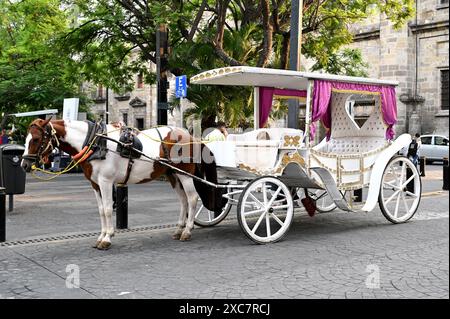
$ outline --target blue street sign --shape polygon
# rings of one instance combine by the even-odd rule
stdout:
[[[183,98],[187,96],[187,79],[186,75],[184,75],[176,77],[176,85],[175,90],[176,98]]]

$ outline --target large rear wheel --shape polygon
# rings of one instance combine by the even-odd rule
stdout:
[[[413,217],[417,210],[420,202],[422,188],[420,176],[416,166],[407,158],[402,156],[398,156],[391,159],[384,171],[382,178],[382,182],[379,197],[379,206],[384,216],[391,222],[395,224],[406,222]]]

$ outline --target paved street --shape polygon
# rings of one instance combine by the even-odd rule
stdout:
[[[52,182],[38,182],[28,176],[27,193],[15,198],[15,210],[7,216],[7,244],[0,247],[0,298],[275,298],[449,298],[449,193],[442,190],[442,165],[428,165],[427,177],[423,178],[424,193],[418,213],[409,223],[394,226],[384,218],[378,208],[369,214],[336,212],[309,217],[303,211],[298,212],[287,236],[279,243],[263,246],[255,245],[247,239],[240,229],[233,210],[225,221],[213,228],[195,228],[191,242],[179,242],[171,239],[172,227],[178,217],[178,202],[169,185],[163,182],[129,187],[129,226],[133,231],[119,232],[113,239],[113,247],[108,251],[100,251],[90,248],[99,230],[100,224],[94,196],[89,186],[80,175],[66,175]],[[66,288],[66,279],[74,267],[80,270],[80,288]]]

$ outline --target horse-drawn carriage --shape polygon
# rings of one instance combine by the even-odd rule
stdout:
[[[207,147],[197,141],[184,129],[165,127],[155,128],[131,134],[129,130],[120,126],[95,124],[82,121],[36,120],[30,124],[22,166],[29,171],[46,162],[53,149],[57,148],[73,156],[73,166],[81,165],[86,177],[91,183],[97,200],[102,228],[94,247],[101,249],[109,249],[114,231],[112,220],[112,184],[145,183],[166,174],[180,200],[181,208],[174,239],[189,240],[194,223],[203,226],[212,226],[223,220],[233,205],[237,205],[238,222],[246,235],[258,244],[278,241],[285,235],[293,220],[294,208],[302,205],[310,215],[318,212],[329,212],[336,208],[346,211],[372,211],[378,202],[384,216],[393,223],[401,223],[410,219],[416,212],[421,198],[421,182],[417,167],[407,158],[396,154],[411,143],[411,135],[404,134],[395,139],[393,128],[397,120],[395,82],[373,79],[247,67],[229,67],[205,72],[191,78],[191,85],[237,85],[254,87],[254,130],[241,134],[230,134],[226,140],[207,143]],[[275,98],[299,99],[303,109],[304,129],[265,128]],[[202,155],[200,162],[192,161],[193,153],[188,155],[185,163],[183,149],[190,149],[199,144]],[[198,194],[212,212],[201,208],[196,211]],[[319,139],[316,126],[319,121],[323,124],[325,137]],[[206,161],[203,155],[205,148],[212,153],[215,161]],[[129,141],[127,135],[134,137]]]
[[[397,120],[395,87],[397,82],[364,78],[247,67],[228,67],[205,72],[191,78],[191,85],[233,85],[254,87],[254,130],[243,134],[230,134],[225,141],[215,141],[207,144],[214,155],[218,168],[220,184],[228,189],[224,196],[228,201],[220,215],[200,207],[195,216],[195,224],[203,226],[212,226],[223,220],[233,205],[237,205],[238,222],[246,235],[256,243],[268,243],[280,240],[286,233],[293,219],[294,208],[302,203],[311,214],[316,209],[320,212],[327,212],[337,208],[346,211],[372,211],[378,203],[384,216],[393,223],[401,223],[410,219],[416,212],[421,198],[421,180],[416,166],[406,157],[398,156],[399,151],[411,143],[411,136],[405,133],[394,140],[394,126]],[[274,128],[265,128],[274,98],[284,98],[299,99],[304,106],[304,129]],[[319,120],[325,128],[325,137],[319,141],[316,126]],[[358,199],[353,195],[359,191]]]

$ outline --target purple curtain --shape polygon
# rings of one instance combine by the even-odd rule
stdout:
[[[278,89],[270,87],[259,87],[259,113],[260,115],[259,120],[259,124],[261,128],[265,125],[269,117],[270,112],[272,107],[273,96],[294,97],[306,97],[307,93],[306,91],[295,90],[289,89]]]
[[[397,116],[396,95],[394,86],[383,86],[338,82],[319,80],[314,80],[314,87],[312,107],[312,123],[310,127],[310,133],[311,139],[314,138],[316,130],[316,122],[320,119],[327,130],[327,137],[329,140],[331,133],[331,113],[330,102],[332,93],[332,89],[360,92],[362,95],[365,92],[379,92],[381,96],[381,103],[383,120],[388,127],[386,131],[386,139],[391,140],[394,138],[395,134],[393,127],[397,121]]]

